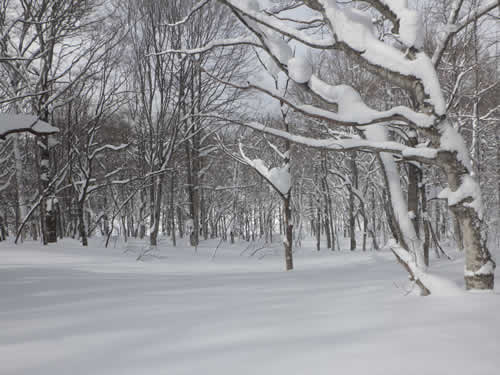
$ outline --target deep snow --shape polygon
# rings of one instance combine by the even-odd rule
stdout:
[[[186,247],[172,248],[164,244],[152,255],[136,261],[141,246],[130,242],[125,253],[120,246],[105,250],[97,239],[91,248],[82,250],[77,241],[67,241],[46,247],[29,241],[19,246],[4,242],[0,243],[0,374],[84,374],[89,375],[176,374],[385,374],[498,374],[500,370],[500,295],[496,293],[465,293],[452,286],[444,296],[419,297],[404,290],[408,286],[405,273],[389,252],[315,252],[310,242],[296,253],[295,271],[285,273],[280,249],[261,249],[252,258],[253,246],[240,255],[248,244],[243,241],[233,247],[223,243],[212,260],[217,243],[210,241],[199,248],[197,253]],[[434,262],[432,269],[457,283],[462,284],[463,260]]]

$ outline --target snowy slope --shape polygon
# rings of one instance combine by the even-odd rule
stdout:
[[[296,270],[285,273],[280,250],[261,250],[253,257],[247,256],[254,250],[243,243],[232,249],[224,245],[218,251],[215,259],[211,259],[216,243],[200,248],[196,254],[189,248],[165,248],[142,261],[136,261],[137,249],[130,245],[127,254],[120,249],[80,248],[77,242],[66,241],[43,249],[33,242],[17,246],[0,242],[0,371],[1,375],[22,374],[50,375],[65,374],[107,375],[150,374],[288,374],[498,374],[500,365],[500,296],[496,293],[422,297],[404,293],[406,275],[390,253],[316,252],[302,248],[296,256]],[[438,263],[438,270],[461,283],[464,262],[458,261]]]

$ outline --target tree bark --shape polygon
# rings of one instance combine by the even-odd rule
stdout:
[[[155,178],[156,180],[153,185],[156,188],[151,191],[155,192],[151,198],[153,201],[151,217],[154,220],[150,235],[150,246],[157,246],[158,242],[157,237],[158,237],[159,229],[161,214],[161,206],[163,193],[162,188],[163,179],[161,175]]]
[[[350,155],[349,163],[351,171],[352,176],[351,177],[351,185],[349,185],[349,223],[350,245],[350,250],[353,251],[356,249],[355,217],[354,213],[355,209],[355,202],[354,198],[353,187],[357,189],[358,187],[358,171],[355,159],[356,155],[353,151]]]
[[[487,247],[486,241],[482,240],[481,231],[482,221],[476,209],[469,205],[471,198],[466,198],[449,207],[459,222],[463,237],[463,243],[465,251],[465,268],[464,277],[467,290],[474,289],[493,289],[494,285],[494,271],[496,265]],[[448,152],[442,158],[444,164],[444,168],[447,175],[449,189],[454,193],[464,183],[466,178],[470,179],[469,182],[477,184],[469,174],[467,170],[457,158],[456,153]],[[448,123],[443,126],[451,126]]]
[[[83,246],[88,246],[88,241],[86,228],[85,224],[84,215],[83,201],[78,201],[78,224],[79,234],[82,245]]]
[[[292,249],[293,239],[293,226],[292,222],[291,199],[291,193],[288,193],[283,202],[284,219],[285,235],[284,245],[285,251],[285,256],[286,270],[293,270],[293,253]]]

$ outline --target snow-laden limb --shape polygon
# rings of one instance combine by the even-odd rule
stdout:
[[[379,40],[375,32],[371,15],[354,8],[340,8],[334,1],[324,0],[317,0],[323,7],[323,12],[338,43],[343,43],[348,50],[358,55],[369,64],[395,74],[399,77],[403,76],[411,80],[417,79],[421,82],[424,92],[427,96],[425,100],[433,109],[436,114],[440,116],[444,114],[446,108],[444,98],[442,94],[437,75],[431,60],[424,52],[416,52],[412,58],[402,51]]]
[[[421,18],[417,11],[408,8],[408,0],[380,0],[380,2],[389,8],[395,15],[398,23],[398,27],[397,31],[399,35],[399,39],[405,46],[420,49],[423,47],[423,34],[421,31],[423,26]],[[375,1],[371,2],[375,4]]]
[[[305,83],[309,82],[313,74],[313,69],[311,64],[307,58],[300,56],[296,56],[290,59],[289,59],[287,63],[288,67],[288,74],[290,78],[294,81],[298,83]]]
[[[161,25],[163,26],[170,27],[174,27],[182,25],[189,21],[194,14],[200,10],[205,6],[211,2],[211,0],[202,0],[198,2],[197,2],[189,11],[187,15],[182,19],[174,23],[169,23]]]
[[[337,138],[317,139],[294,134],[281,130],[269,127],[263,124],[257,122],[239,123],[239,124],[270,135],[276,136],[294,143],[303,145],[307,147],[325,150],[336,151],[358,151],[385,152],[400,155],[406,159],[419,161],[433,164],[439,152],[435,149],[426,147],[416,148],[409,147],[394,141],[383,141],[364,139],[354,136],[350,138],[339,139]]]
[[[38,119],[38,117],[31,115],[27,115],[7,113],[0,113],[0,139],[5,139],[7,135],[14,133],[27,132],[37,135],[47,135],[57,133],[59,129],[45,122]]]
[[[91,160],[93,159],[101,153],[107,150],[112,151],[119,151],[129,147],[130,144],[125,144],[115,145],[107,144],[97,148],[89,155],[89,159]]]
[[[345,121],[350,118],[352,123],[365,124],[371,124],[384,121],[394,116],[408,121],[420,127],[425,128],[432,126],[435,120],[434,116],[416,112],[409,108],[404,106],[398,106],[386,111],[378,111],[371,108],[366,105],[357,91],[349,85],[330,85],[323,81],[315,75],[311,75],[310,79],[308,83],[310,89],[326,101],[338,105],[338,110],[335,116],[340,122]]]
[[[401,233],[401,240],[406,244],[407,252],[413,254],[415,258],[416,266],[424,271],[426,268],[423,251],[423,244],[416,232],[408,211],[407,201],[404,196],[401,184],[399,171],[392,155],[382,151],[379,156],[384,169],[384,174],[388,188],[394,215]],[[368,128],[365,133],[367,140],[375,143],[382,142],[387,142],[387,130],[381,126],[378,125]]]
[[[284,153],[279,150],[279,148],[268,140],[267,141],[268,145],[273,149],[280,158],[284,160],[289,159],[289,153],[290,152],[286,151]]]
[[[409,274],[412,281],[416,283],[419,287],[422,295],[430,295],[431,291],[424,283],[424,272],[419,269],[412,254],[400,246],[395,240],[391,239],[387,245],[395,255],[399,263],[400,263],[405,267]]]
[[[426,295],[426,293],[436,296],[457,296],[464,295],[465,292],[456,284],[435,274],[430,273],[426,270],[423,270],[416,265],[414,257],[393,240],[390,240],[387,245],[394,254],[399,262],[406,268],[412,279],[420,288],[421,294]]]
[[[184,54],[189,55],[205,53],[210,51],[216,48],[225,47],[230,47],[246,45],[255,47],[262,48],[262,45],[257,42],[255,38],[249,37],[240,37],[238,38],[231,38],[214,40],[207,43],[201,47],[197,48],[187,49],[169,49],[161,51],[157,53],[153,53],[146,55],[149,56],[168,54]]]
[[[247,90],[254,89],[262,92],[284,103],[296,111],[301,113],[309,117],[327,121],[336,125],[349,126],[365,126],[380,123],[384,123],[392,121],[398,121],[418,126],[422,128],[429,128],[434,122],[435,118],[434,116],[416,112],[405,106],[398,106],[386,111],[377,111],[367,106],[363,101],[358,92],[348,85],[339,85],[335,86],[329,85],[314,75],[312,75],[309,81],[309,87],[313,93],[319,96],[326,102],[338,105],[338,111],[334,112],[330,110],[323,109],[312,105],[298,104],[283,96],[278,90],[265,87],[259,83],[249,83],[246,87],[223,81],[219,81],[235,88]]]
[[[251,159],[246,156],[243,150],[242,144],[240,142],[239,147],[240,155],[245,163],[256,171],[260,175],[267,180],[278,193],[284,197],[290,192],[291,186],[291,176],[289,168],[289,163],[285,163],[280,167],[268,168],[265,164],[261,159]]]
[[[258,6],[254,0],[219,0],[220,2],[229,6],[232,10],[237,12],[248,20],[253,21],[251,26],[256,32],[255,28],[256,24],[260,25],[303,44],[312,48],[321,49],[332,49],[335,45],[335,41],[333,38],[317,39],[300,30],[292,27],[286,22],[260,12]],[[264,34],[270,34],[269,32]]]
[[[462,179],[462,183],[456,191],[451,191],[450,188],[445,188],[439,193],[438,198],[447,200],[449,207],[454,206],[458,204],[461,204],[466,207],[470,207],[474,209],[478,214],[479,218],[482,219],[484,212],[479,184],[472,176],[468,175],[464,175]]]
[[[463,138],[457,130],[446,120],[441,122],[439,126],[440,138],[440,148],[443,150],[449,151],[456,154],[457,159],[462,163],[469,173],[472,173],[472,161],[467,147]]]

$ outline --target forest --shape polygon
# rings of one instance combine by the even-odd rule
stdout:
[[[223,290],[231,280],[203,278],[204,271],[222,277],[226,261],[234,267],[256,267],[242,274],[248,285],[280,285],[278,294],[287,293],[281,284],[285,274],[315,296],[315,289],[300,272],[302,266],[325,285],[334,285],[338,273],[351,283],[349,267],[356,267],[352,277],[373,287],[382,278],[398,287],[385,285],[369,302],[400,295],[402,316],[423,308],[420,297],[410,301],[406,295],[438,297],[453,290],[461,303],[479,305],[472,318],[498,329],[500,322],[479,306],[500,307],[497,293],[478,296],[464,291],[494,290],[496,258],[500,253],[500,6],[496,0],[0,0],[0,268],[14,273],[6,277],[5,296],[17,295],[21,289],[8,281],[27,277],[15,273],[16,263],[35,268],[35,275],[71,255],[79,272],[87,272],[86,256],[95,257],[96,270],[108,263],[115,273],[139,272],[135,267],[151,267],[155,288],[162,288],[155,264],[195,278],[194,287],[214,281]],[[257,367],[249,360],[241,368],[250,373],[311,373],[306,360],[293,372],[293,366]],[[478,373],[494,373],[500,364],[492,355]],[[31,373],[36,367],[22,369],[14,359],[8,373]],[[481,365],[479,356],[465,367],[457,364],[456,373]],[[108,373],[97,362],[94,369],[81,369],[81,374]],[[172,368],[167,373],[195,373],[195,367]],[[7,311],[6,325],[15,324],[15,310]],[[330,298],[321,288],[314,303]],[[266,356],[254,353],[262,365],[270,363]],[[220,373],[221,359],[207,373]],[[67,373],[45,364],[47,373]],[[296,312],[287,322],[295,325],[300,312]],[[400,371],[406,360],[385,374]],[[0,354],[9,345],[0,338]],[[157,309],[171,308],[167,301]],[[227,289],[226,302],[234,294]]]

